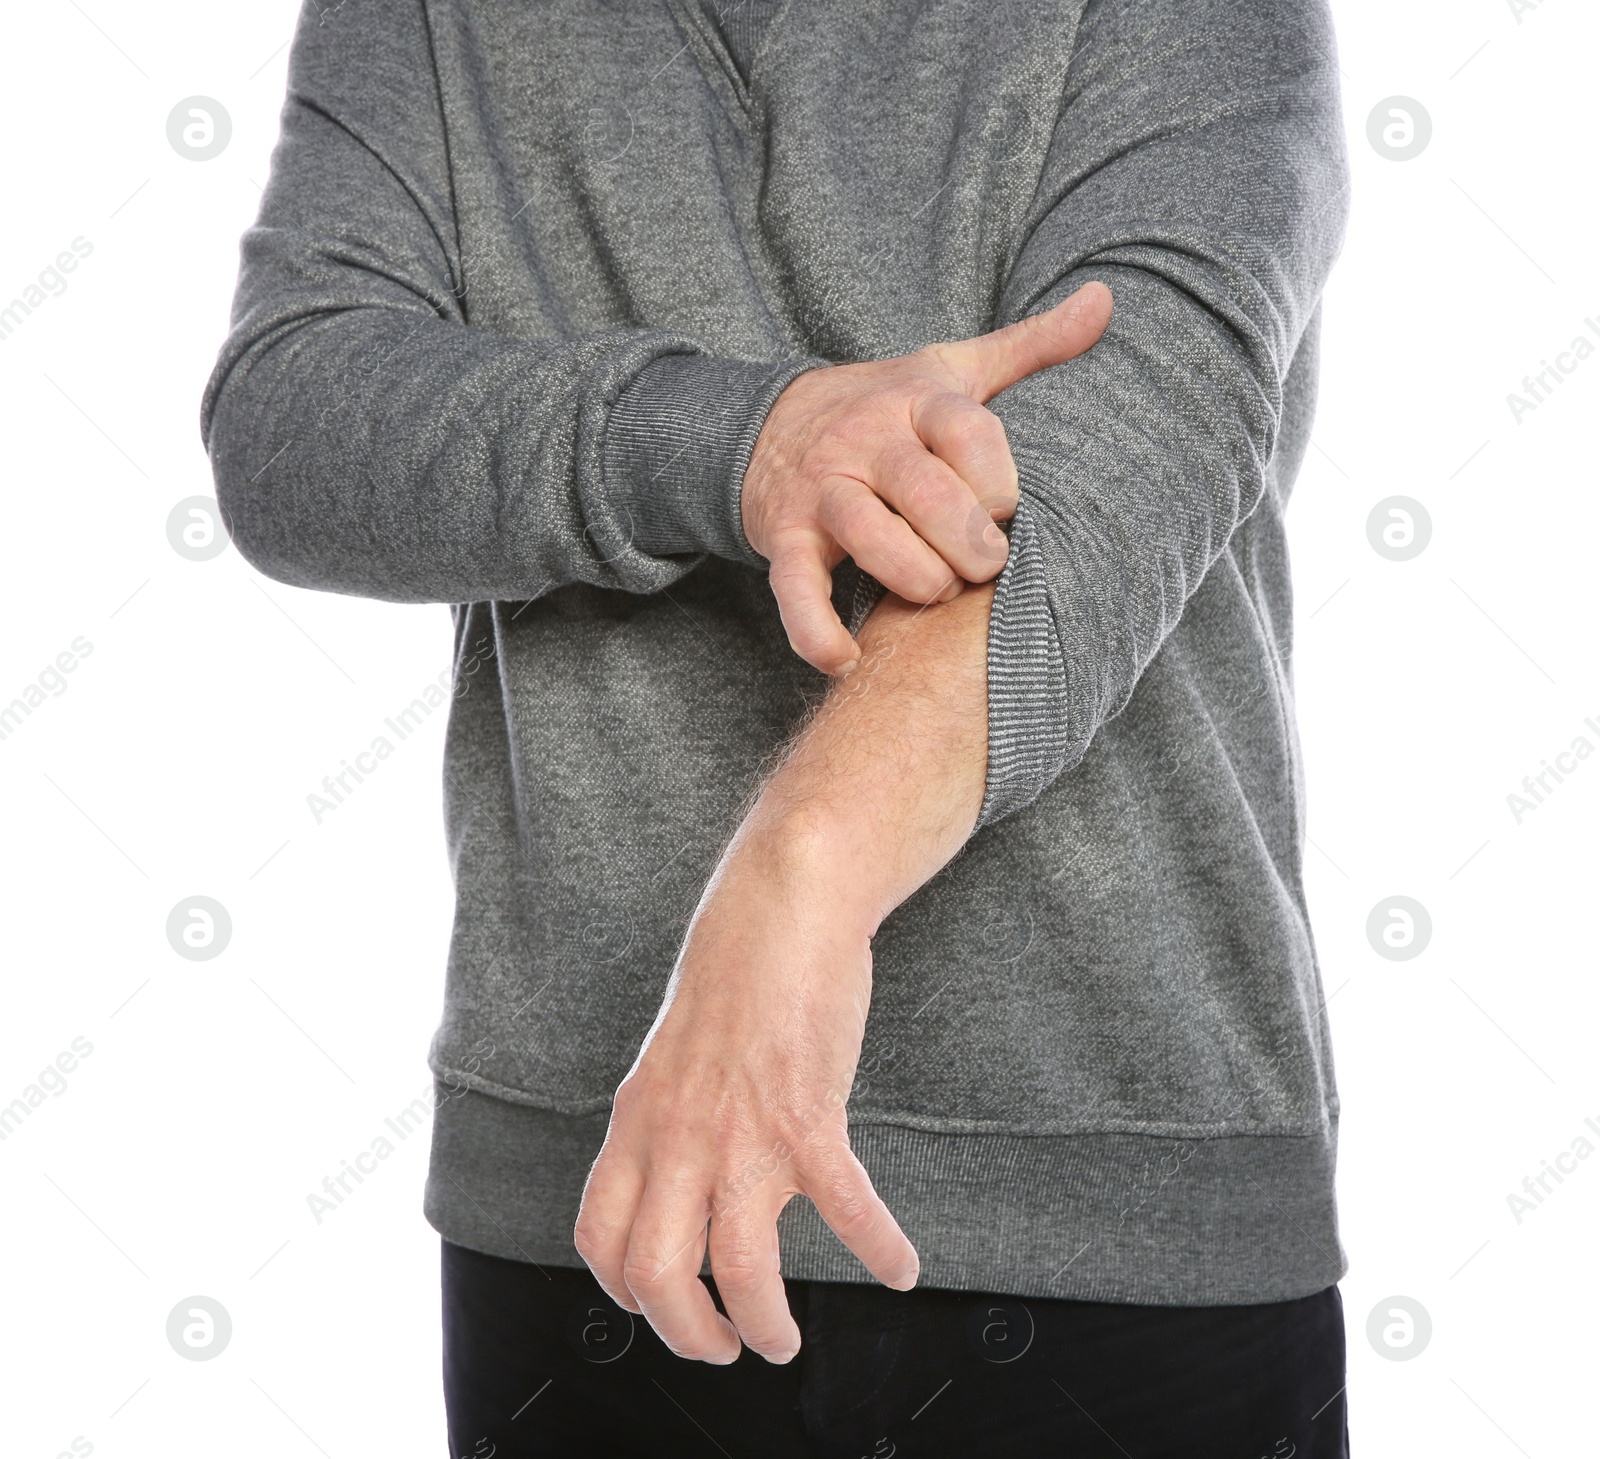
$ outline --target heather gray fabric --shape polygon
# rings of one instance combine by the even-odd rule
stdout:
[[[293,48],[283,132],[202,418],[222,506],[240,552],[281,581],[384,599],[452,604],[458,665],[445,760],[445,819],[458,896],[442,1021],[429,1055],[442,1089],[425,1211],[445,1237],[507,1257],[577,1265],[570,1223],[614,1093],[656,1011],[683,928],[748,791],[824,686],[790,651],[738,507],[743,470],[767,409],[792,377],[818,364],[889,357],[1034,313],[1095,278],[1117,298],[1109,333],[1085,359],[1039,373],[996,397],[1023,479],[990,635],[990,766],[980,828],[956,861],[888,919],[875,942],[875,992],[850,1119],[858,1151],[921,1253],[928,1284],[1145,1302],[1247,1302],[1307,1295],[1343,1274],[1332,1193],[1337,1106],[1319,978],[1301,884],[1303,801],[1292,701],[1284,512],[1314,409],[1318,297],[1344,234],[1346,173],[1332,37],[1324,0],[869,0],[788,0],[737,56],[702,0],[348,0],[306,8]],[[867,1274],[799,1200],[782,1217],[786,1272],[858,1281]],[[835,600],[858,622],[875,585],[846,567]]]
[[[735,65],[741,84],[747,85],[755,54],[768,24],[783,7],[787,0],[701,0],[701,4],[721,36]]]

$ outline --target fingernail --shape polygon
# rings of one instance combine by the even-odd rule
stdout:
[[[784,1365],[792,1361],[798,1352],[798,1346],[781,1353],[767,1355],[767,1360],[775,1365]]]
[[[1008,540],[1005,534],[998,526],[991,522],[984,530],[983,537],[986,544],[992,547],[999,548],[1006,546]]]
[[[940,595],[938,601],[942,603],[947,603],[954,600],[964,590],[964,584],[959,580],[949,585]]]
[[[856,669],[859,664],[860,660],[859,656],[852,659],[837,671],[838,676],[847,675]]]

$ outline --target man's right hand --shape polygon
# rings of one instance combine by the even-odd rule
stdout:
[[[996,577],[1005,564],[1009,541],[995,523],[1015,513],[1019,478],[1002,423],[984,405],[1000,391],[1042,368],[1067,362],[1096,343],[1109,321],[1113,299],[1105,284],[1087,283],[1054,308],[971,340],[941,343],[890,360],[819,368],[796,377],[778,397],[756,442],[743,485],[742,514],[747,539],[771,563],[770,580],[792,648],[823,673],[838,674],[854,666],[860,651],[831,606],[831,571],[847,556],[892,592],[914,603],[948,601],[968,582],[981,583]]]

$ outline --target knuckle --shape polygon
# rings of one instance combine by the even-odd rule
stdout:
[[[981,465],[987,475],[1010,477],[1014,470],[1010,454],[1009,442],[1002,422],[984,407],[975,407],[960,414],[950,425],[947,437],[952,453],[967,461]]]
[[[869,537],[884,525],[881,504],[875,496],[864,488],[847,488],[842,484],[830,489],[825,505],[825,513],[837,536],[844,540],[858,540]]]
[[[769,584],[774,594],[781,602],[790,599],[799,599],[805,595],[810,578],[799,564],[786,564],[782,566],[774,565],[769,575]]]
[[[1009,436],[1003,421],[995,412],[986,407],[980,407],[974,415],[981,423],[986,435],[986,439],[992,443],[996,450],[1003,453],[1009,464],[1010,458]]]
[[[822,621],[808,593],[793,593],[778,596],[780,614],[789,642],[796,652],[806,656],[825,650],[829,644],[828,626]]]
[[[636,1111],[641,1101],[642,1093],[638,1079],[630,1075],[620,1082],[613,1095],[613,1117],[625,1117]]]
[[[993,447],[995,443],[995,427],[999,426],[999,420],[983,407],[969,408],[965,405],[952,414],[945,427],[945,436],[953,447],[968,453],[976,453]]]
[[[646,1296],[663,1290],[667,1284],[666,1264],[650,1256],[629,1254],[623,1265],[622,1272],[623,1279],[629,1290],[640,1296]]]
[[[924,601],[927,593],[926,582],[928,574],[918,571],[918,563],[894,541],[877,544],[872,550],[858,555],[860,565],[892,592],[911,601]]]
[[[802,1097],[786,1100],[771,1115],[771,1128],[774,1138],[771,1154],[777,1162],[790,1163],[803,1156],[806,1151],[824,1148],[830,1136],[837,1138],[841,1129],[837,1112],[843,1101],[834,1099],[835,1090],[830,1089],[808,1101]]]
[[[938,471],[931,469],[920,469],[907,473],[903,497],[903,514],[915,523],[926,523],[942,515],[957,499],[958,484]]]
[[[581,1213],[574,1229],[574,1245],[586,1262],[602,1260],[607,1254],[614,1241],[614,1232],[607,1224],[585,1213]]]
[[[874,1203],[865,1198],[861,1192],[852,1186],[834,1189],[830,1212],[834,1228],[845,1241],[870,1236],[877,1227],[878,1217]]]
[[[764,1286],[770,1274],[770,1265],[761,1260],[753,1250],[745,1249],[722,1254],[714,1265],[714,1274],[719,1290],[736,1299],[752,1296]]]
[[[817,585],[810,571],[802,564],[796,564],[772,573],[769,580],[770,589],[786,615],[796,612],[805,613],[812,609],[818,596]],[[791,630],[799,628],[800,623],[791,623]]]
[[[861,552],[870,553],[874,561],[881,563],[891,570],[903,573],[914,567],[918,560],[917,539],[913,530],[907,523],[886,514],[872,522],[857,536],[857,545]]]
[[[997,572],[1004,563],[1009,553],[1009,541],[997,526],[990,512],[983,505],[974,504],[967,521],[967,546],[986,571]]]
[[[775,576],[803,572],[808,558],[815,552],[810,533],[802,529],[787,527],[774,532],[770,557],[769,574]]]

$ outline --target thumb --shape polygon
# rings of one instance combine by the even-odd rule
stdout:
[[[960,377],[965,394],[982,404],[1014,383],[1043,368],[1066,362],[1087,351],[1102,335],[1112,315],[1112,293],[1102,282],[1090,282],[1050,309],[991,332],[967,340],[937,345],[933,348],[942,362]]]

